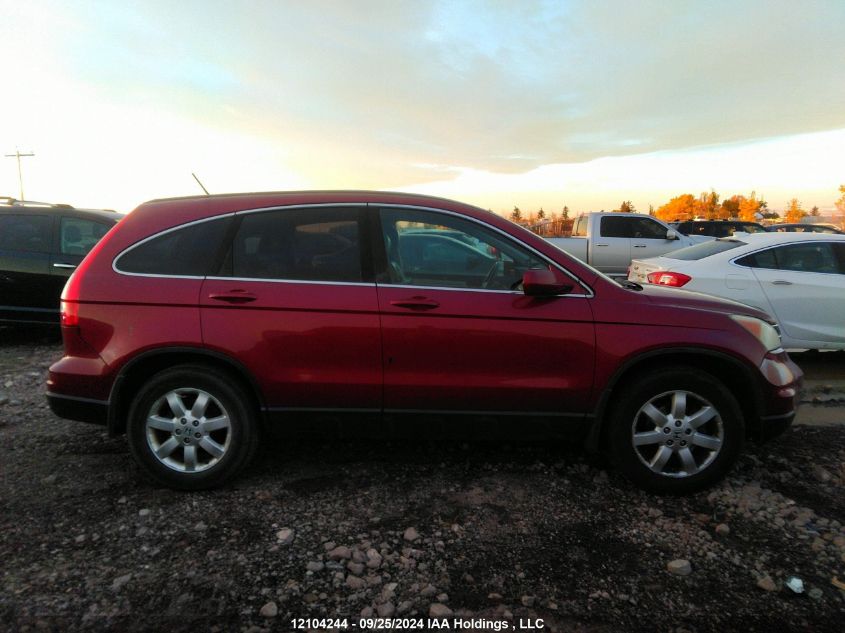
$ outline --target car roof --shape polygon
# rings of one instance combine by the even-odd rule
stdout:
[[[737,232],[732,237],[718,238],[723,241],[740,241],[755,247],[760,247],[787,243],[807,241],[845,241],[845,235],[835,234],[814,233],[772,232],[768,232],[761,233],[745,233]]]
[[[57,203],[59,204],[30,201],[23,201],[12,198],[8,198],[0,197],[0,212],[14,213],[27,212],[37,213],[38,212],[60,212],[64,214],[72,215],[76,214],[81,216],[92,215],[117,222],[123,216],[114,210],[102,209],[78,208],[68,204]]]

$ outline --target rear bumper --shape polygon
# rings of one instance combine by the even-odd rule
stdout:
[[[67,419],[91,423],[105,426],[108,420],[109,402],[105,401],[70,396],[48,392],[46,396],[50,408],[57,416]]]

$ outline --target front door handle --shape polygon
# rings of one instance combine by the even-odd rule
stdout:
[[[417,310],[429,310],[439,307],[439,302],[420,296],[416,296],[407,299],[393,300],[389,302],[392,306],[412,309]]]
[[[771,282],[774,285],[792,285],[792,282],[785,280],[775,280]]]
[[[645,248],[648,246],[645,244],[633,244],[634,248]]]
[[[209,299],[235,304],[252,302],[256,300],[257,296],[244,290],[233,290],[227,293],[213,293],[209,295]]]
[[[53,267],[55,268],[64,269],[75,269],[77,266],[73,264],[65,263],[53,263]]]

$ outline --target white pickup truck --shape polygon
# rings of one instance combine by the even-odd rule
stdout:
[[[580,215],[573,225],[572,237],[547,238],[552,244],[610,276],[627,276],[627,271],[632,259],[642,259],[658,256],[703,241],[683,235],[657,219],[646,214],[610,212],[594,212]]]

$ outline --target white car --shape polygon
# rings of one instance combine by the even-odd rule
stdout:
[[[672,286],[735,300],[762,309],[772,315],[780,325],[783,347],[790,349],[845,349],[845,235],[802,233],[738,233],[733,236],[690,246],[659,257],[632,261],[628,281]]]

